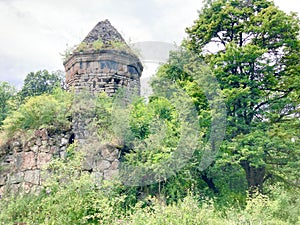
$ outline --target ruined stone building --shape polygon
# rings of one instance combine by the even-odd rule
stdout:
[[[140,90],[140,79],[143,67],[138,57],[131,51],[118,31],[112,26],[108,20],[105,20],[97,24],[84,39],[82,43],[75,50],[64,62],[66,73],[66,82],[69,89],[74,88],[77,92],[85,89],[92,93],[105,92],[111,96],[118,88],[123,86],[137,89],[138,93]]]
[[[118,88],[123,87],[140,91],[140,78],[143,68],[139,59],[130,49],[118,31],[112,26],[108,20],[104,20],[96,25],[72,53],[68,55],[64,63],[66,71],[66,82],[69,90],[74,89],[76,93],[85,90],[93,94],[101,92],[105,92],[110,96],[115,93]],[[16,192],[21,190],[28,191],[39,189],[43,181],[42,172],[42,168],[54,158],[64,158],[66,155],[66,150],[72,139],[83,139],[87,138],[85,127],[86,122],[77,118],[73,118],[73,129],[64,131],[60,133],[50,133],[45,129],[36,130],[34,133],[25,138],[20,136],[16,136],[3,146],[0,146],[0,197],[6,190]],[[86,144],[92,151],[86,158],[83,166],[83,170],[88,171],[98,180],[105,179],[109,179],[118,173],[120,150],[113,145],[108,143],[104,144],[88,140]]]
[[[139,95],[140,93],[140,79],[143,68],[141,62],[126,43],[121,35],[111,24],[108,20],[100,22],[93,28],[79,45],[67,56],[63,64],[64,64],[66,73],[66,83],[69,90],[73,90],[76,92],[87,91],[94,95],[101,92],[105,92],[111,97],[118,89],[122,87]],[[90,134],[85,127],[89,123],[87,119],[82,119],[80,115],[73,115],[73,131],[76,139],[83,142]]]

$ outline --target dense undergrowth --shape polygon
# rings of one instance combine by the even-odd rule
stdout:
[[[244,179],[238,179],[234,176],[244,176],[242,171],[236,168],[221,174],[215,171],[211,172],[219,192],[215,194],[199,176],[192,159],[176,176],[167,177],[163,180],[150,185],[134,187],[124,185],[121,180],[116,179],[112,181],[99,181],[88,173],[81,170],[81,164],[85,154],[82,149],[74,144],[69,147],[67,159],[55,159],[43,170],[47,174],[53,174],[43,184],[39,193],[21,193],[17,195],[9,194],[4,195],[0,201],[0,224],[16,224],[20,223],[31,224],[295,224],[299,223],[300,203],[296,189],[285,188],[281,185],[276,183],[268,186],[263,193],[255,192],[248,194]],[[125,162],[137,165],[142,161],[149,165],[158,163],[172,153],[174,144],[178,142],[177,138],[170,138],[178,133],[179,126],[173,126],[179,122],[173,108],[165,98],[155,98],[148,104],[138,98],[129,108],[129,128],[132,132],[126,141],[134,145],[142,140],[157,142],[153,146],[149,145],[141,152],[135,151],[127,153],[124,158]],[[72,99],[69,93],[57,92],[52,95],[39,96],[30,98],[23,106],[4,121],[3,132],[11,133],[22,130],[26,133],[33,129],[44,127],[50,129],[55,125],[69,126],[68,116],[73,113],[71,105],[60,105],[60,99]],[[112,116],[113,99],[102,94],[95,99],[92,109],[96,116],[95,126],[99,128],[98,135],[104,140],[110,141],[113,134],[111,122],[107,118]],[[158,117],[160,115],[160,122],[165,121],[168,138],[156,140],[155,136],[157,123],[151,125],[151,121]],[[76,107],[76,112],[83,110]],[[150,151],[154,146],[156,151]],[[14,119],[18,123],[11,123]]]
[[[187,196],[166,204],[167,195],[156,193],[142,196],[139,188],[124,186],[118,180],[95,182],[95,178],[91,177],[88,173],[83,173],[78,166],[83,158],[83,154],[79,151],[75,151],[74,146],[70,146],[68,150],[70,157],[65,160],[57,159],[51,162],[46,169],[54,174],[44,184],[40,193],[4,196],[0,201],[0,224],[6,225],[19,223],[28,224],[117,224],[211,224],[299,224],[300,203],[297,197],[298,193],[291,193],[283,190],[278,186],[272,186],[272,195],[265,195],[257,193],[247,198],[244,204],[236,203],[229,206],[223,201],[222,196],[208,197],[203,193],[196,193],[191,190],[187,190]]]
[[[97,135],[99,142],[110,142],[122,150],[120,161],[130,171],[112,181],[100,181],[81,170],[81,162],[90,146],[70,146],[67,159],[54,159],[45,170],[53,175],[43,184],[40,193],[14,195],[7,193],[0,199],[0,224],[246,224],[300,224],[300,203],[299,196],[300,136],[299,131],[300,119],[300,72],[300,63],[299,19],[295,13],[288,14],[276,7],[273,1],[263,0],[207,0],[194,24],[186,30],[188,36],[177,51],[171,52],[168,62],[161,66],[152,81],[153,93],[147,100],[128,94],[122,97],[122,91],[111,98],[103,94],[92,96],[82,92],[75,96],[50,85],[53,77],[46,71],[29,74],[22,91],[16,94],[7,83],[0,83],[0,145],[4,145],[16,135],[26,136],[36,129],[44,128],[54,132],[70,129],[74,120],[85,121],[92,134]],[[103,43],[96,41],[92,47],[96,49],[103,47]],[[77,50],[89,48],[83,43]],[[211,45],[217,47],[213,52],[208,51]],[[114,42],[116,48],[127,47]]]

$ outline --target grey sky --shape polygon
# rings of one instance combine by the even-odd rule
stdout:
[[[197,11],[202,7],[202,0],[149,0],[145,1],[141,0],[74,0],[70,1],[66,0],[0,0],[0,25],[1,29],[0,42],[0,81],[8,81],[16,85],[20,85],[25,77],[29,72],[44,69],[51,71],[59,69],[63,69],[62,58],[59,53],[64,52],[67,44],[71,46],[79,43],[98,22],[108,18],[128,42],[130,38],[132,42],[149,41],[160,41],[180,44],[181,40],[185,37],[185,28],[192,25],[197,16]],[[298,0],[275,0],[275,2],[282,9],[288,12],[293,11],[300,12],[300,5]]]

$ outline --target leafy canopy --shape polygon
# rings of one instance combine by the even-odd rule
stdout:
[[[297,146],[298,138],[293,144],[290,136],[285,135],[288,123],[293,127],[299,123],[299,117],[300,61],[299,20],[295,13],[287,14],[276,7],[272,1],[262,0],[247,1],[243,0],[217,0],[206,2],[193,26],[187,29],[189,37],[185,42],[185,46],[206,61],[217,78],[226,100],[228,124],[226,140],[222,150],[230,155],[244,168],[249,186],[261,186],[269,178],[279,178],[286,181],[287,175],[282,172],[290,161],[300,160],[294,157],[300,152]],[[299,131],[297,135],[291,130],[295,137],[299,136]],[[277,170],[281,171],[279,176]]]
[[[35,72],[30,72],[26,77],[24,81],[24,84],[21,91],[20,90],[19,94],[23,100],[27,97],[32,96],[36,96],[41,95],[45,93],[48,94],[58,87],[61,87],[63,83],[63,79],[64,79],[61,71],[56,71],[58,72],[51,73],[46,70],[41,70],[34,73]]]

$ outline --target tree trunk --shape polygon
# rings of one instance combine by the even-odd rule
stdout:
[[[201,178],[205,181],[208,186],[215,194],[219,193],[219,191],[215,185],[211,177],[210,179],[205,172],[202,174],[201,173]]]
[[[248,182],[248,187],[250,194],[254,192],[255,190],[262,191],[263,186],[264,178],[266,174],[266,171],[264,166],[260,167],[257,167],[251,166],[249,161],[241,161],[240,164],[243,168],[245,170],[247,182]]]

